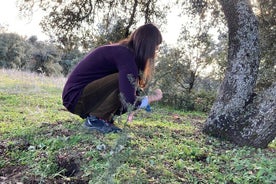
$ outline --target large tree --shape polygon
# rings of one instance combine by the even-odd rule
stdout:
[[[66,0],[68,1],[58,0],[54,1],[50,0],[18,0],[17,2],[21,12],[26,17],[31,17],[34,10],[38,9],[45,12],[45,16],[42,21],[41,25],[44,31],[55,40],[62,44],[63,47],[69,49],[75,49],[74,47],[82,46],[85,48],[89,48],[96,46],[94,42],[101,44],[97,39],[101,36],[108,37],[108,42],[124,38],[129,35],[133,28],[139,23],[157,22],[163,20],[162,18],[166,9],[164,3],[161,10],[160,2],[156,0],[142,0],[144,1],[136,0],[129,1],[121,0]],[[111,34],[117,34],[112,36]]]
[[[249,0],[219,0],[226,18],[228,25],[229,42],[228,45],[228,66],[216,100],[206,121],[204,132],[210,135],[231,141],[242,146],[246,145],[263,148],[267,146],[276,136],[276,81],[270,87],[263,91],[256,94],[254,90],[256,83],[258,72],[260,57],[258,22],[253,11]]]

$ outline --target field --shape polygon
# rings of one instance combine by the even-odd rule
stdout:
[[[276,183],[276,141],[272,142],[267,149],[257,149],[246,147],[238,147],[230,143],[218,140],[203,134],[201,130],[207,114],[196,112],[186,112],[158,105],[153,106],[153,111],[149,113],[141,110],[136,115],[132,123],[126,123],[126,116],[118,117],[115,123],[124,130],[119,134],[103,134],[85,131],[82,126],[83,120],[78,117],[67,112],[61,101],[61,93],[65,78],[52,78],[30,73],[0,69],[0,183],[68,183],[72,184],[97,183],[128,183],[173,184],[188,183],[263,184],[269,184]]]

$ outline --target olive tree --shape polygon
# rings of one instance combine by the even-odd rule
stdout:
[[[276,136],[276,81],[270,87],[263,91],[256,94],[254,90],[257,81],[260,56],[258,21],[253,11],[249,0],[219,0],[226,18],[228,25],[229,44],[228,53],[228,64],[223,82],[220,87],[218,95],[206,121],[204,132],[210,135],[231,141],[239,145],[245,145],[263,148],[267,146]]]
[[[260,38],[261,58],[260,65],[259,74],[257,82],[257,88],[260,89],[264,89],[271,85],[275,80],[276,82],[276,42],[275,44],[276,36],[276,1],[272,0],[269,0],[265,1],[260,1],[254,5],[254,8],[256,12],[259,22]]]
[[[0,67],[2,68],[15,69],[22,69],[26,63],[28,59],[29,55],[28,56],[29,51],[29,47],[28,45],[22,37],[17,34],[13,33],[4,33],[0,34]]]
[[[80,46],[85,47],[83,48],[91,47],[91,43],[99,41],[96,39],[101,35],[106,35],[110,36],[110,31],[115,29],[120,30],[116,33],[115,37],[119,38],[123,38],[127,37],[135,26],[140,23],[157,22],[163,21],[166,4],[161,5],[159,1],[155,0],[149,0],[143,1],[135,0],[131,1],[119,0],[71,0],[67,1],[57,0],[58,1],[46,0],[43,1],[39,0],[18,0],[17,2],[23,16],[31,16],[34,9],[38,9],[44,12],[45,16],[41,23],[43,30],[55,40],[56,40],[65,48],[70,50]],[[118,32],[120,32],[121,37],[118,37]],[[119,29],[116,25],[120,25]]]

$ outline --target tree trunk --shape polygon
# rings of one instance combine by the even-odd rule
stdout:
[[[242,146],[246,145],[249,146],[264,148],[275,138],[276,134],[276,82],[268,89],[258,95],[254,93],[254,88],[256,84],[260,57],[258,30],[258,23],[250,5],[249,0],[219,0],[225,15],[228,25],[229,36],[228,61],[228,65],[224,80],[221,85],[219,91],[218,96],[210,112],[205,124],[203,131],[209,135],[228,140]]]

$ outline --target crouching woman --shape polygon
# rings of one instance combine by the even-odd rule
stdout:
[[[79,115],[81,118],[86,119],[84,125],[88,130],[96,130],[104,133],[117,132],[122,130],[114,125],[113,119],[115,115],[120,115],[127,112],[129,109],[134,110],[138,108],[144,108],[153,102],[162,99],[162,91],[158,88],[153,95],[147,96],[141,96],[138,91],[143,88],[148,84],[152,74],[151,70],[154,65],[154,60],[158,48],[162,41],[162,37],[160,32],[156,26],[152,24],[145,24],[134,31],[129,37],[114,44],[100,46],[92,51],[82,59],[74,69],[69,76],[62,93],[63,104],[71,113]]]

